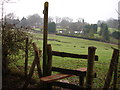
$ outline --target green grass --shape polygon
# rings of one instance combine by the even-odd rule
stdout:
[[[56,31],[62,30],[66,30],[67,29],[57,28]]]
[[[118,29],[114,28],[110,28],[108,29],[110,33],[112,33],[116,31],[118,31]]]
[[[100,56],[99,57],[99,61],[95,61],[95,66],[94,68],[97,74],[97,78],[94,79],[94,87],[103,87],[105,77],[107,73],[110,61],[112,57],[113,49],[110,47],[114,47],[117,48],[117,45],[110,44],[101,42],[93,41],[82,39],[73,38],[60,36],[53,35],[49,35],[48,39],[52,39],[53,40],[48,40],[48,44],[51,44],[52,46],[52,50],[57,51],[72,53],[77,54],[88,54],[88,47],[93,46],[97,48],[96,51],[96,55]],[[64,58],[55,56],[53,57],[53,61],[52,65],[56,67],[66,68],[70,69],[74,69],[82,67],[86,67],[87,65],[87,60],[80,59],[68,58]],[[73,82],[78,82],[78,77],[73,77],[68,79],[70,82],[75,81]],[[42,41],[40,40],[35,40],[35,41],[39,46],[40,47],[42,48]],[[42,35],[35,35],[38,37],[42,37]]]
[[[114,47],[117,48],[117,45],[110,44],[96,41],[92,41],[88,40],[75,38],[59,36],[50,34],[48,36],[48,44],[51,44],[52,46],[52,50],[57,51],[72,53],[77,54],[86,54],[87,56],[88,52],[88,47],[93,46],[97,48],[96,51],[96,55],[98,55],[99,59],[99,61],[95,61],[95,65],[94,70],[95,70],[97,74],[97,78],[94,79],[94,85],[95,89],[97,87],[103,87],[104,83],[104,80],[107,73],[110,61],[112,57],[113,49],[110,47]],[[57,67],[72,69],[74,69],[82,67],[87,67],[87,60],[81,59],[69,58],[65,58],[54,56],[53,55],[53,59],[52,66]],[[38,49],[42,49],[43,41],[40,39],[36,40],[35,38],[34,42],[36,42],[38,47],[40,48]],[[76,83],[78,84],[78,77],[70,77],[72,78],[68,78],[69,82]],[[33,36],[38,38],[42,38],[44,36],[41,34],[34,34]],[[29,60],[29,66],[30,66],[34,57],[30,57]],[[19,64],[23,66],[24,64],[23,60],[17,62],[19,63]],[[42,62],[42,59],[41,60]]]
[[[110,33],[110,34],[116,31],[118,31],[118,29],[114,28],[108,28],[108,29]],[[101,31],[100,30],[100,27],[99,26],[97,32]]]
[[[40,31],[40,28],[34,28],[34,30]]]

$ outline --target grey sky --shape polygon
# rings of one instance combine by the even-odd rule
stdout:
[[[93,23],[97,23],[98,20],[106,20],[110,18],[114,18],[117,19],[118,17],[118,15],[115,9],[118,10],[118,1],[120,1],[120,0],[47,0],[50,3],[49,4],[49,16],[56,17],[54,16],[65,17],[69,17],[74,19],[75,21],[78,18],[84,18],[86,22]],[[5,4],[6,15],[7,14],[11,12],[15,13],[19,18],[25,17],[32,14],[36,13],[43,17],[43,14],[42,14],[45,0],[11,0],[13,1],[17,1],[17,3]]]

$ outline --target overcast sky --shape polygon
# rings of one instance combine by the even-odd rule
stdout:
[[[12,1],[16,1],[16,3],[13,3],[5,4],[5,8],[6,14],[10,13],[11,12],[15,13],[19,18],[25,17],[29,15],[31,15],[35,13],[39,14],[42,18],[43,16],[43,10],[44,6],[43,6],[45,1],[48,1],[49,3],[49,16],[56,17],[54,16],[65,17],[69,17],[74,19],[75,21],[78,18],[84,18],[85,20],[85,22],[93,23],[97,23],[98,20],[106,20],[110,18],[114,18],[116,19],[118,18],[118,14],[117,14],[116,10],[118,10],[118,1],[120,1],[120,0],[10,0]]]

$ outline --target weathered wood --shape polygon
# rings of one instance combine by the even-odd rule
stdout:
[[[84,82],[85,76],[79,76],[79,84],[81,88],[84,88]]]
[[[35,54],[35,59],[36,57],[35,61],[36,59],[37,69],[39,77],[42,77],[42,72],[40,64],[40,59],[42,51],[40,50],[38,50],[36,43],[33,43],[33,47]]]
[[[68,74],[58,73],[60,74],[55,74],[53,75],[40,78],[41,81],[45,83],[49,83],[57,80],[63,79],[68,77],[75,76],[74,74]],[[86,72],[87,70],[87,68],[78,68],[80,69],[76,69],[76,71]],[[62,68],[62,70],[63,70],[63,69]],[[67,70],[68,70],[68,69],[67,68]],[[73,69],[73,71],[74,71],[74,70]]]
[[[47,66],[47,76],[51,75],[52,71],[52,49],[51,44],[48,44],[47,47],[47,53],[48,57]]]
[[[117,50],[117,57],[115,65],[114,74],[113,87],[115,90],[117,88],[117,84],[118,74],[118,65],[119,61],[118,63],[119,57],[119,50]]]
[[[82,70],[81,72],[81,69],[74,70],[68,69],[59,68],[55,67],[52,67],[52,71],[60,72],[60,73],[72,75],[81,76],[79,75],[85,76],[86,75],[86,71],[84,71]]]
[[[72,90],[79,90],[83,89],[79,86],[72,84],[61,82],[52,82],[53,87],[54,86],[58,86],[64,88],[66,88]]]
[[[48,27],[48,2],[45,2],[44,5],[44,12],[43,10],[44,18],[44,31],[43,34],[44,32],[43,37],[43,76],[46,76],[47,74],[47,41]]]
[[[53,75],[40,78],[40,82],[41,81],[45,83],[49,83],[57,80],[63,79],[74,75],[64,74],[58,73],[60,74],[53,74]]]
[[[95,52],[96,48],[94,47],[88,47],[88,60],[87,69],[86,82],[86,88],[92,89],[93,80],[94,74],[93,70],[95,57]]]
[[[27,76],[28,70],[27,72],[28,66],[28,38],[26,38],[26,42],[25,55],[25,77],[27,77]]]
[[[56,56],[65,57],[78,58],[84,59],[88,59],[88,55],[82,55],[69,53],[64,52],[52,51],[52,55]],[[95,61],[98,61],[98,57],[99,56],[95,55]]]
[[[118,74],[118,65],[119,55],[119,51],[118,49],[116,62],[115,65],[114,74],[113,87],[115,90],[117,88],[117,84]]]
[[[27,88],[27,87],[29,84],[29,82],[33,74],[36,62],[36,58],[34,58],[34,60],[30,69],[29,74],[26,81],[25,82],[25,83],[23,87],[23,88]]]
[[[115,69],[117,61],[119,54],[119,50],[118,49],[114,49],[112,57],[109,68],[106,79],[105,78],[105,83],[103,88],[105,89],[103,90],[109,89],[110,84],[112,77],[113,72]],[[115,84],[116,84],[116,77],[114,83]],[[115,87],[117,86],[113,86]]]
[[[40,62],[40,58],[42,54],[42,51],[40,49],[37,57],[37,69],[39,78],[43,77],[42,76],[42,72]]]
[[[39,77],[42,77],[42,74],[40,66],[39,57],[40,55],[41,57],[41,51],[38,51],[37,47],[35,43],[32,43],[34,51],[35,51],[35,57],[33,61],[32,65],[30,69],[29,74],[26,81],[25,82],[24,86],[22,87],[25,88],[29,85],[29,82],[34,72],[35,66],[37,64],[38,73]]]

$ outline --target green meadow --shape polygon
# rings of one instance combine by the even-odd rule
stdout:
[[[97,48],[96,51],[96,55],[98,55],[99,59],[97,62],[96,60],[94,66],[94,70],[97,74],[97,76],[98,77],[94,78],[93,87],[95,88],[99,88],[103,87],[105,81],[105,77],[107,73],[109,67],[110,61],[112,57],[113,49],[111,47],[117,48],[119,46],[115,45],[106,43],[95,41],[88,40],[76,38],[67,37],[54,35],[55,34],[49,34],[48,37],[48,44],[51,44],[52,48],[53,51],[57,51],[70,53],[77,54],[88,54],[88,47],[93,46]],[[61,57],[53,56],[52,61],[52,66],[57,67],[69,69],[75,69],[83,67],[87,67],[87,59],[77,59],[73,58]],[[38,34],[34,33],[33,36],[33,42],[35,42],[40,50],[42,50],[43,44],[43,36],[42,34]],[[75,84],[79,84],[79,77],[71,77],[69,78],[64,79],[69,81],[68,82]],[[23,68],[24,64],[24,60],[22,59],[20,60],[18,60],[16,65],[18,66],[16,67],[20,69],[18,70],[23,70],[23,71],[25,70],[19,68]],[[30,68],[34,58],[34,54],[33,52],[30,56],[29,54],[29,64],[28,66],[30,70]],[[33,78],[34,78],[39,81],[37,74],[37,73],[36,69]],[[42,58],[41,56],[40,63],[42,64]],[[12,67],[13,67],[12,63],[11,66]],[[40,66],[42,67],[42,65]],[[53,73],[55,73],[54,71]]]
[[[104,83],[105,77],[107,73],[110,61],[112,57],[113,49],[111,47],[117,48],[117,45],[110,44],[101,42],[88,40],[75,38],[59,36],[51,34],[49,34],[48,37],[48,44],[51,44],[52,46],[52,50],[55,51],[65,52],[77,54],[86,54],[87,56],[88,52],[88,47],[93,46],[97,48],[96,51],[96,55],[98,55],[99,59],[98,61],[95,61],[94,70],[97,74],[97,76],[98,77],[94,78],[94,86],[95,88],[102,87],[103,87]],[[87,67],[87,60],[85,59],[66,58],[65,56],[65,58],[61,57],[53,56],[52,66],[57,67],[65,68],[70,69],[74,69],[83,67]],[[36,42],[40,50],[41,48],[42,50],[42,43],[43,45],[42,38],[42,34],[36,34],[32,36],[38,37],[36,38],[38,39],[33,41]],[[72,78],[67,78],[68,81],[75,84],[78,84],[79,80],[79,78],[77,77],[70,77]]]

